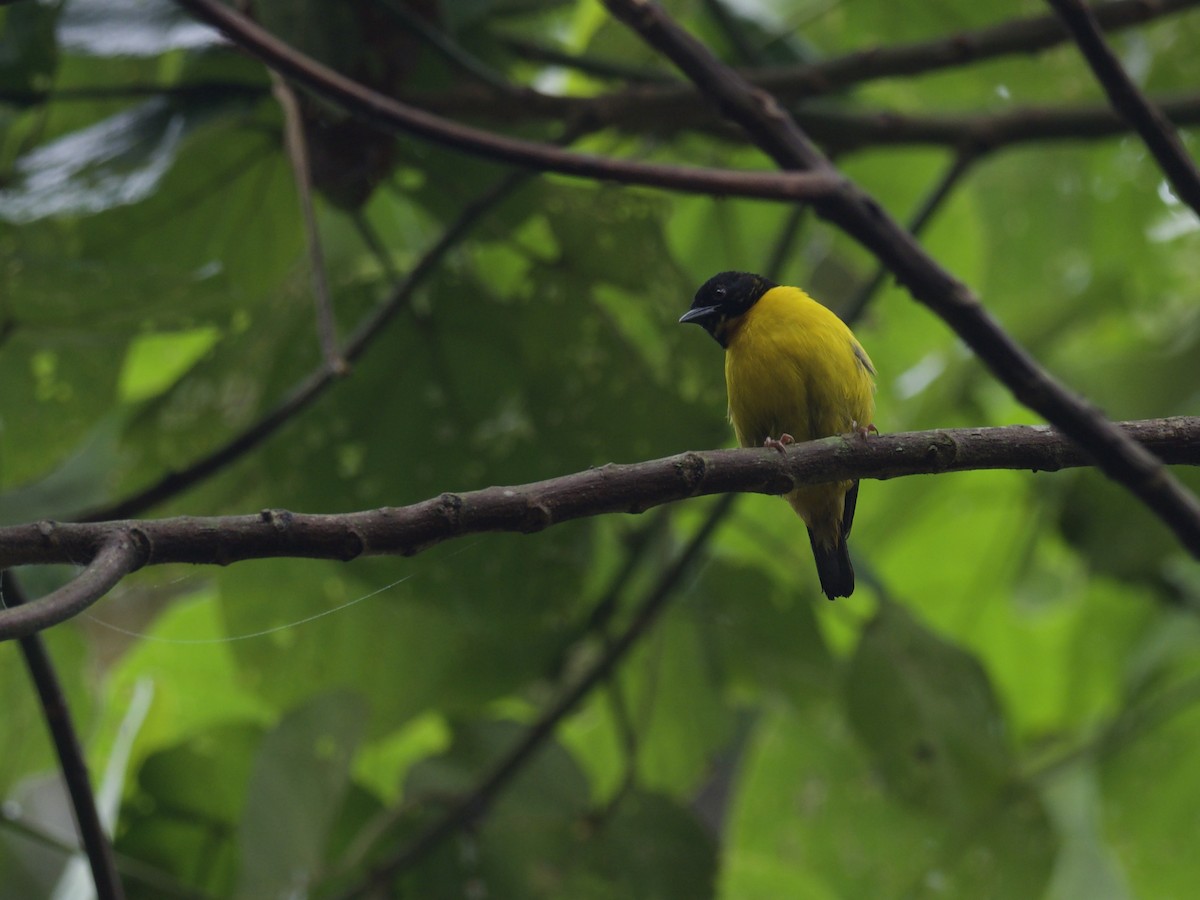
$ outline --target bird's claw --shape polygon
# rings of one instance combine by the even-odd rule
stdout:
[[[857,434],[863,439],[867,438],[869,434],[880,434],[877,428],[873,423],[861,428],[856,421],[853,425],[852,431]]]
[[[763,443],[764,447],[774,449],[783,454],[786,446],[795,443],[794,437],[787,433],[782,433],[778,439],[770,437],[766,438]]]

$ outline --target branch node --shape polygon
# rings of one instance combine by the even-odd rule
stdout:
[[[790,120],[789,114],[773,95],[764,90],[756,89],[753,92],[755,99],[761,108],[764,116],[779,121]]]
[[[976,40],[970,35],[961,32],[953,37],[951,43],[957,56],[962,59],[969,59],[975,55],[977,51],[976,46]]]
[[[142,527],[138,525],[133,525],[125,531],[124,538],[137,547],[139,558],[136,568],[140,568],[147,564],[154,556],[154,543],[150,534]]]
[[[293,513],[285,509],[278,509],[266,508],[260,511],[260,515],[261,521],[272,526],[277,532],[282,533],[289,531],[294,523],[294,517]]]
[[[457,532],[461,527],[461,512],[463,504],[462,498],[458,493],[444,492],[438,497],[438,511],[448,524],[451,530]]]
[[[47,544],[56,547],[60,544],[58,532],[58,522],[51,520],[40,520],[36,525],[38,532]]]
[[[346,562],[353,560],[366,553],[368,546],[368,542],[358,529],[352,527],[347,530],[346,534],[345,549],[340,557],[341,561]]]
[[[958,446],[953,437],[942,432],[937,432],[925,449],[925,458],[938,469],[944,471],[950,469],[954,464],[958,454]]]
[[[553,513],[542,501],[527,501],[525,512],[520,525],[520,531],[524,533],[531,533],[540,531],[554,524],[555,520]]]
[[[679,457],[675,465],[676,471],[687,487],[690,494],[694,495],[701,486],[707,475],[707,463],[703,456],[694,452],[689,452]]]

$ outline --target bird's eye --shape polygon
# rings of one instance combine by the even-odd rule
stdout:
[[[716,297],[722,298],[726,295],[727,289],[723,286],[718,286],[713,290]]]

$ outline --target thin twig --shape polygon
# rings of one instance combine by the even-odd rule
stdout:
[[[338,346],[335,319],[325,260],[315,214],[308,147],[300,105],[293,89],[276,71],[270,70],[273,92],[283,112],[285,145],[297,192],[306,236],[311,281],[315,306],[318,339],[325,365],[334,376],[341,376],[348,372],[349,366]]]
[[[465,825],[483,815],[496,796],[553,734],[559,724],[606,677],[658,618],[676,588],[732,505],[732,494],[721,499],[671,567],[667,569],[633,614],[631,621],[621,633],[615,637],[595,664],[528,729],[520,741],[502,758],[471,792],[457,802],[411,842],[390,858],[371,869],[363,884],[345,893],[347,898],[380,888],[393,877],[409,868]]]
[[[1136,130],[1157,161],[1179,198],[1200,215],[1200,174],[1171,123],[1162,112],[1149,101],[1128,76],[1117,57],[1105,41],[1095,14],[1079,0],[1047,0],[1073,37],[1118,114]]]
[[[69,619],[81,612],[109,591],[122,579],[141,565],[145,549],[135,528],[121,533],[113,533],[91,553],[67,554],[62,561],[73,562],[79,558],[91,558],[83,570],[71,581],[42,598],[17,606],[0,610],[0,641],[28,636]],[[47,542],[54,543],[53,528],[43,522],[39,527]]]
[[[75,519],[87,522],[126,518],[140,513],[197,484],[259,445],[316,400],[336,379],[327,366],[321,365],[294,385],[284,399],[249,427],[185,468],[169,473],[135,494],[107,506],[82,513]],[[411,269],[405,279],[396,286],[383,304],[363,319],[346,341],[343,354],[351,362],[356,361],[395,316],[435,271],[447,253],[459,244],[480,219],[506,198],[531,176],[526,172],[516,171],[504,177],[493,187],[465,206],[457,217]]]
[[[837,189],[838,183],[826,173],[779,172],[712,169],[643,163],[569,152],[547,144],[517,139],[466,126],[405,104],[351,80],[292,48],[251,20],[217,0],[175,0],[180,5],[223,32],[227,37],[294,81],[371,122],[457,149],[519,166],[587,178],[687,192],[726,196],[741,196],[780,201],[792,201],[826,196]]]
[[[116,866],[112,845],[104,830],[96,805],[82,748],[73,725],[67,700],[41,635],[32,632],[21,638],[20,645],[27,669],[36,689],[44,720],[50,733],[69,798],[79,836],[89,863],[98,900],[123,900],[125,894]],[[23,592],[10,569],[0,574],[0,600],[6,608],[20,608],[27,602]]]
[[[908,223],[909,232],[915,237],[920,235],[935,213],[949,197],[954,189],[965,175],[981,157],[971,149],[965,149],[955,155],[946,169],[922,201]],[[841,312],[846,321],[855,322],[861,317],[888,275],[888,270],[880,264],[870,279],[859,288]]]
[[[818,214],[859,242],[889,268],[914,297],[942,318],[1022,404],[1042,415],[1082,447],[1110,479],[1122,485],[1165,522],[1186,549],[1200,559],[1200,501],[1148,451],[1127,436],[1092,405],[1051,375],[988,314],[978,297],[942,267],[862,189],[848,180],[837,194],[813,202]],[[740,125],[749,138],[783,168],[841,175],[773,98],[753,87],[713,56],[707,47],[673,21],[661,6],[647,0],[604,0],[609,10],[675,63],[719,111]]]
[[[740,23],[726,7],[723,0],[704,0],[704,6],[711,18],[718,25],[743,65],[760,65],[762,60],[760,51],[748,40]]]
[[[447,34],[402,0],[382,0],[383,8],[408,29],[415,32],[430,46],[456,67],[473,78],[504,93],[520,95],[523,91],[477,57],[469,52]]]
[[[1014,107],[999,113],[913,114],[884,109],[866,111],[832,108],[796,108],[792,111],[800,125],[825,147],[841,152],[884,146],[938,146],[956,148],[965,145],[994,150],[1026,143],[1102,140],[1130,133],[1131,127],[1106,104],[1089,103],[1076,105]],[[718,128],[717,120],[700,110],[678,109],[668,116],[640,112],[636,105],[600,105],[591,98],[553,97],[554,107],[548,110],[528,103],[512,104],[501,98],[476,92],[460,96],[452,90],[421,96],[421,106],[435,112],[510,122],[565,119],[585,121],[595,129],[610,127],[633,133],[649,130],[658,135],[693,128]],[[121,85],[48,91],[0,90],[0,102],[28,106],[44,103],[161,96],[203,100],[221,96],[253,98],[266,97],[270,91],[252,84],[215,82],[178,85]],[[1200,94],[1158,94],[1150,99],[1176,126],[1200,125]]]
[[[590,76],[622,80],[633,84],[646,83],[679,83],[677,78],[670,74],[594,57],[577,55],[518,36],[507,35],[499,37],[499,43],[516,56],[529,60],[569,68]]]
[[[796,120],[826,147],[841,153],[872,147],[895,146],[938,146],[956,149],[971,147],[982,153],[1034,142],[1069,142],[1101,140],[1128,134],[1132,129],[1107,104],[1083,104],[1068,106],[1026,106],[995,113],[909,115],[885,110],[865,113],[829,109],[800,111]],[[1200,94],[1163,96],[1157,101],[1166,114],[1179,125],[1200,125]]]
[[[362,208],[358,208],[348,212],[356,230],[364,244],[378,263],[386,279],[394,285],[398,285],[401,280],[401,276],[392,259],[390,251]]]
[[[773,245],[771,254],[765,264],[763,271],[766,276],[773,280],[777,280],[783,276],[784,268],[793,249],[793,245],[803,223],[805,216],[809,214],[811,208],[809,204],[797,204],[790,209],[782,228]]]
[[[343,354],[349,362],[357,361],[384,329],[402,309],[409,308],[412,296],[438,268],[447,253],[460,243],[477,223],[533,176],[528,171],[515,170],[502,177],[489,189],[465,204],[456,218],[416,263],[405,278],[401,279],[379,237],[359,210],[352,216],[363,239],[394,286],[387,300],[359,323],[346,342]],[[134,495],[74,517],[77,521],[97,521],[130,517],[158,504],[209,477],[260,444],[316,400],[335,381],[334,374],[324,364],[296,383],[283,400],[249,427],[183,469],[168,473]],[[583,135],[583,128],[569,128],[559,138],[560,143],[569,144]]]

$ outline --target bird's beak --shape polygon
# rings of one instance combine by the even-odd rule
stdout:
[[[706,319],[718,316],[718,308],[715,306],[709,306],[689,309],[678,321],[679,323],[700,322]]]

